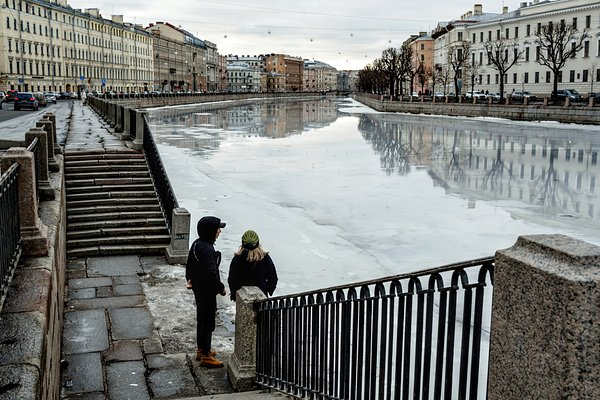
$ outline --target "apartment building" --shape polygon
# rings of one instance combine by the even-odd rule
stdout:
[[[157,22],[149,25],[145,30],[152,34],[155,60],[154,67],[154,90],[169,92],[176,91],[217,91],[220,79],[220,62],[217,47],[214,43],[200,39],[183,29],[166,22]]]
[[[153,53],[151,36],[138,26],[123,22],[123,16],[113,15],[110,20],[102,17],[98,9],[72,9],[65,0],[52,0],[48,2],[32,1],[4,0],[0,10],[0,22],[3,26],[0,33],[0,90],[76,92],[81,90],[98,91],[112,90],[117,91],[144,90],[153,80]]]
[[[337,70],[333,67],[323,62],[312,60],[304,60],[303,85],[303,91],[319,91],[319,92],[336,90],[337,86]]]
[[[412,35],[405,43],[412,51],[412,67],[417,73],[413,82],[413,86],[410,91],[412,92],[428,94],[430,90],[434,86],[432,81],[435,77],[434,68],[434,42],[431,36],[425,32],[421,32],[417,35]]]
[[[234,93],[257,92],[261,91],[261,72],[247,63],[242,61],[234,61],[228,62],[227,69],[227,73],[228,91]]]
[[[465,40],[470,46],[470,54],[469,67],[461,69],[458,73],[463,93],[469,90],[472,85],[476,90],[498,92],[500,80],[504,80],[505,92],[520,91],[529,91],[539,96],[549,96],[552,90],[553,77],[549,68],[538,63],[540,47],[537,43],[536,32],[549,23],[574,25],[578,31],[577,41],[585,32],[586,37],[581,50],[567,62],[558,77],[559,88],[573,88],[584,94],[600,91],[600,0],[565,0],[543,1],[535,0],[531,2],[523,2],[518,9],[509,12],[508,7],[504,7],[497,13],[485,13],[481,4],[475,4],[473,9],[455,20],[439,24],[432,34],[434,41],[434,64],[440,70],[447,67],[449,50]],[[484,46],[486,42],[500,40],[515,41],[518,54],[522,53],[517,64],[510,68],[504,76],[500,76],[488,59]],[[453,83],[448,82],[446,91],[453,91]]]

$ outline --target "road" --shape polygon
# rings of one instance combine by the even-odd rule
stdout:
[[[2,108],[0,111],[0,140],[23,140],[28,129],[35,127],[36,122],[41,119],[44,114],[48,112],[54,113],[57,117],[57,131],[61,131],[61,125],[68,121],[73,106],[73,102],[79,100],[59,100],[57,104],[50,104],[45,107],[40,107],[38,111],[28,110],[24,110],[14,111],[14,103],[2,103]]]

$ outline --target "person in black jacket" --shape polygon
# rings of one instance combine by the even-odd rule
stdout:
[[[222,367],[223,363],[215,358],[215,352],[211,349],[212,333],[215,328],[215,318],[217,305],[216,298],[217,294],[226,295],[225,287],[221,281],[219,271],[219,266],[221,259],[221,253],[215,250],[214,244],[225,224],[219,218],[212,216],[203,217],[198,221],[197,228],[199,238],[194,241],[189,252],[186,267],[186,273],[187,287],[192,289],[194,293],[197,311],[197,349],[196,358],[202,366],[211,367]]]
[[[243,286],[257,286],[267,296],[272,295],[277,285],[278,279],[274,264],[268,253],[260,245],[258,233],[248,229],[242,236],[242,244],[237,252],[235,253],[230,265],[228,280],[230,291],[230,298],[235,301],[236,292]]]

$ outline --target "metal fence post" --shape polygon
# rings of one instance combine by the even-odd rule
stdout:
[[[256,377],[256,339],[257,329],[256,312],[254,308],[254,302],[266,298],[260,289],[256,287],[243,287],[236,294],[235,340],[234,348],[234,352],[228,363],[228,375],[234,390],[239,391],[250,390],[255,386],[254,382]]]

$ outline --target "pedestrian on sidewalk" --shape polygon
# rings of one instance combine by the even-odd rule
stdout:
[[[235,301],[237,290],[244,286],[257,286],[267,297],[273,294],[277,284],[278,280],[276,269],[272,260],[268,253],[261,247],[258,234],[252,230],[247,230],[242,236],[242,244],[236,253],[235,253],[230,265],[228,280],[231,300]]]
[[[212,333],[215,328],[215,320],[217,305],[215,297],[219,294],[225,297],[226,293],[225,288],[220,278],[219,267],[221,260],[221,253],[214,248],[214,244],[222,229],[227,225],[218,218],[213,216],[201,217],[197,224],[197,230],[199,238],[194,241],[189,252],[186,267],[187,288],[193,290],[195,298],[197,313],[197,346],[196,359],[200,361],[200,365],[207,367],[222,367],[223,363],[215,358],[216,352],[211,349]]]

